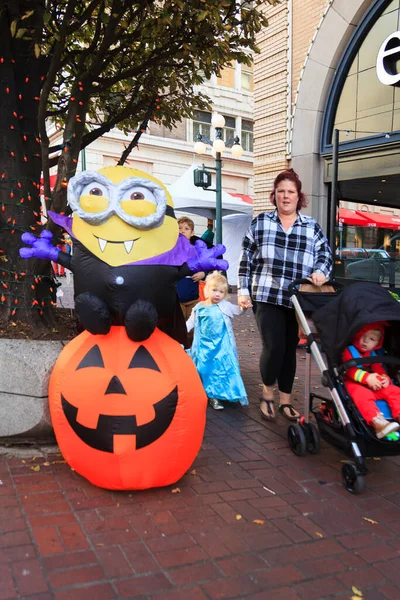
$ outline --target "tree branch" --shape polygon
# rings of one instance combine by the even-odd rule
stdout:
[[[150,119],[154,110],[155,104],[155,98],[154,98],[146,113],[145,117],[134,137],[122,154],[117,164],[122,166],[126,161],[133,148],[136,147],[141,136],[146,130],[147,126]]]

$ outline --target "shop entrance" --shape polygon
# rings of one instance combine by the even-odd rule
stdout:
[[[400,173],[382,176],[358,178],[338,181],[337,186],[338,209],[336,230],[335,277],[354,280],[363,280],[376,282],[394,288],[400,288],[400,215],[396,214],[400,204]]]

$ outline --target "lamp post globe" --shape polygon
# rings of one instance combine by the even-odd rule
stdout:
[[[200,154],[205,154],[206,150],[206,145],[205,143],[201,141],[197,141],[194,145],[194,149],[195,153]]]
[[[240,158],[242,156],[243,152],[244,151],[242,147],[239,143],[236,143],[232,146],[231,151],[232,155],[236,158]]]
[[[211,146],[211,153],[215,160],[215,167],[207,167],[208,168],[215,171],[215,189],[207,188],[208,191],[214,191],[216,194],[215,219],[215,237],[217,245],[222,243],[222,163],[221,154],[227,147],[232,149],[232,156],[239,159],[243,153],[243,149],[239,141],[239,137],[237,136],[224,142],[222,129],[225,125],[225,118],[220,113],[214,113],[211,120],[211,123],[215,130],[215,137],[214,141],[210,140],[207,136],[197,133],[197,140],[194,146],[194,151],[198,154],[204,154],[206,151],[206,145]],[[203,164],[203,169],[207,168]]]
[[[225,149],[225,144],[223,140],[218,138],[213,143],[213,149],[216,151],[214,152],[222,153]]]
[[[211,121],[212,126],[216,129],[217,128],[223,128],[225,125],[225,119],[222,115],[218,113],[214,113],[214,114]]]

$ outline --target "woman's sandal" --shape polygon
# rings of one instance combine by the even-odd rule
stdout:
[[[288,420],[295,421],[300,417],[300,414],[295,409],[292,404],[288,403],[284,403],[286,404],[281,404],[278,409],[279,413],[288,419]]]
[[[270,421],[275,420],[276,417],[274,407],[274,401],[271,399],[266,399],[262,397],[259,398],[260,402],[260,408],[259,406],[260,413],[263,419]],[[263,411],[261,407],[263,402],[266,404],[267,410],[267,414]]]

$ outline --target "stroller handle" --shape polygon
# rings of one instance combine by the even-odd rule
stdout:
[[[290,296],[297,295],[300,290],[298,289],[300,285],[305,284],[312,284],[311,279],[307,278],[300,278],[302,279],[297,279],[293,281],[289,284],[288,289]],[[329,285],[333,287],[335,291],[343,289],[343,285],[334,279],[331,279],[326,281],[323,285]]]

